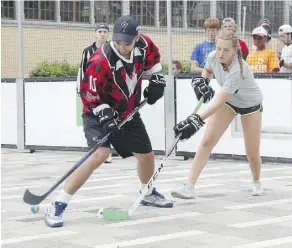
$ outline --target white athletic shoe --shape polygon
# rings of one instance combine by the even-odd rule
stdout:
[[[108,157],[105,161],[105,163],[112,163],[112,153],[110,153]]]
[[[263,195],[264,191],[264,190],[260,181],[253,181],[252,184],[253,182],[252,191],[252,195],[255,196],[259,196]]]
[[[177,189],[172,190],[171,194],[173,198],[188,199],[195,199],[195,190],[193,185],[187,183],[181,182],[183,183],[179,184]]]
[[[48,226],[53,228],[58,227],[62,227],[63,225],[62,215],[67,205],[66,203],[58,202],[54,202],[46,208],[45,213],[45,222]]]

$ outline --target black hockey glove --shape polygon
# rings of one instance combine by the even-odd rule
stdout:
[[[279,64],[280,68],[281,67],[283,66],[285,62],[284,63],[284,59],[280,59]]]
[[[164,76],[160,74],[153,74],[149,80],[149,84],[148,87],[146,87],[143,93],[144,97],[147,98],[147,103],[151,105],[155,103],[158,100],[164,95],[164,89],[166,85],[166,82]]]
[[[118,123],[117,118],[118,120],[118,113],[107,104],[103,104],[101,105],[100,105],[94,109],[93,110],[94,115],[97,117],[100,124],[104,132],[107,133],[111,131],[116,131],[116,130]]]
[[[185,120],[178,123],[173,129],[176,137],[181,133],[180,140],[188,139],[198,131],[205,123],[198,114],[192,114]]]
[[[211,86],[209,86],[209,82],[210,82],[208,78],[206,79],[202,77],[193,78],[191,84],[198,100],[199,101],[203,95],[204,101],[204,103],[209,102],[213,97],[215,93]]]

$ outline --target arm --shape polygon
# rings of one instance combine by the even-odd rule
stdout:
[[[280,66],[280,67],[284,67],[287,68],[292,69],[292,63],[290,62],[285,62],[284,59],[280,59],[280,64],[279,62]]]
[[[157,73],[158,73],[162,70],[162,66],[160,62],[161,55],[160,54],[159,50],[152,40],[147,36],[145,35],[141,35],[146,41],[148,45],[146,49],[145,60],[144,62],[145,68],[144,67],[145,74],[150,75]]]
[[[221,90],[217,93],[215,98],[213,102],[205,109],[204,109],[200,115],[196,114],[192,114],[185,120],[180,122],[174,127],[174,131],[176,136],[180,135],[180,139],[187,139],[200,130],[201,126],[202,128],[205,123],[204,121],[211,116],[216,112],[229,100],[232,95],[236,93],[242,80],[241,79],[241,74],[240,70],[237,70],[231,74],[226,80]],[[207,76],[208,72],[204,75]]]
[[[193,51],[190,60],[191,58],[191,72],[199,74],[201,74],[203,70],[204,69],[200,67],[201,51],[201,45],[199,44],[197,45],[196,45]]]
[[[280,71],[279,60],[279,59],[276,52],[275,51],[271,51],[270,55],[269,64],[269,72],[278,72]]]
[[[106,78],[107,72],[105,68],[103,68],[104,63],[98,58],[93,58],[93,60],[89,60],[87,63],[87,69],[84,75],[80,84],[80,96],[84,106],[86,106],[86,107],[88,111],[89,112],[93,113],[93,109],[102,104],[101,96],[103,93],[104,86],[106,85],[108,79]]]
[[[103,103],[101,99],[104,92],[106,83],[110,79],[106,76],[108,75],[107,70],[107,63],[101,63],[104,61],[94,58],[94,60],[89,60],[87,64],[87,69],[80,86],[80,94],[83,105],[87,107],[88,112],[96,116],[101,126],[105,133],[107,133],[115,128],[117,124],[118,113],[112,108],[107,104]]]
[[[199,62],[195,60],[191,60],[191,72],[198,74],[201,74],[203,70],[204,69],[199,66]]]
[[[202,72],[202,77],[207,78],[211,80],[211,79],[213,76],[213,72],[208,69],[204,68]]]
[[[230,99],[231,95],[232,94],[225,93],[224,91],[220,90],[216,95],[214,101],[212,101],[208,107],[204,109],[200,115],[201,119],[204,120],[205,120],[211,116],[216,112]]]
[[[149,80],[149,84],[145,89],[143,93],[144,97],[147,98],[147,103],[151,105],[153,104],[162,97],[163,97],[164,93],[164,89],[166,85],[166,82],[163,75],[159,72],[163,69],[162,68],[160,61],[160,54],[158,49],[151,39],[143,34],[143,38],[147,41],[148,45],[147,49],[146,50],[145,61],[144,66],[145,64],[145,69],[147,74],[151,74],[151,76]]]
[[[204,69],[202,69],[202,75],[201,77],[193,78],[191,84],[196,95],[198,102],[203,96],[204,100],[203,103],[209,102],[213,97],[215,93],[211,86],[209,84],[211,79],[213,75],[212,68],[210,60],[210,59],[208,56]]]
[[[283,67],[284,67],[292,69],[292,63],[288,63],[284,62]]]

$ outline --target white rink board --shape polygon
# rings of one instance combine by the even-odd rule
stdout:
[[[86,142],[82,128],[76,125],[76,81],[70,82],[29,82],[25,83],[25,104],[26,136],[26,145],[43,146],[86,147]],[[291,80],[278,79],[257,79],[264,94],[263,133],[262,137],[261,156],[274,157],[292,158],[292,133],[284,135],[282,134],[283,130],[292,130],[292,84]],[[2,83],[1,114],[1,144],[8,144],[15,145],[17,141],[16,83]],[[153,106],[145,106],[141,111],[141,115],[148,131],[152,144],[154,150],[165,150],[165,136],[164,103],[163,98]],[[238,122],[236,126],[234,121],[213,151],[213,153],[241,155],[245,154],[243,140]],[[196,103],[196,99],[190,84],[190,79],[177,79],[177,121],[181,120],[189,115]],[[178,144],[178,151],[192,152],[196,151],[203,134],[204,127],[202,130],[189,140]],[[216,90],[220,89],[215,80],[212,80],[211,84]],[[146,79],[143,83],[143,88],[149,83]],[[277,130],[272,133],[266,134],[272,130]]]
[[[26,134],[26,145],[53,146],[59,146],[86,147],[86,141],[83,132],[83,128],[76,125],[76,81],[71,82],[31,82],[25,83],[25,97],[26,101],[25,110]]]
[[[34,82],[25,84],[26,114],[26,145],[53,146],[78,147],[85,147],[87,146],[82,127],[76,125],[76,81],[72,82]],[[153,106],[146,105],[140,112],[150,136],[154,150],[165,150],[164,143],[165,138],[164,131],[164,102],[162,98]],[[148,81],[144,81],[142,86],[148,85]]]
[[[264,108],[263,117],[261,148],[261,155],[269,157],[277,157],[292,158],[292,84],[291,80],[279,79],[256,79],[264,95],[263,108]],[[242,136],[241,129],[235,130],[235,120],[229,127],[219,142],[213,150],[212,153],[222,154],[245,155],[244,141]],[[191,79],[178,79],[176,87],[177,91],[177,121],[180,121],[190,114],[197,102],[195,95],[191,87]],[[196,135],[187,141],[178,143],[177,151],[191,152],[195,152],[199,144],[202,139],[205,128],[204,126]],[[266,134],[272,129],[282,132],[282,130],[289,130],[290,134],[283,135],[283,134],[272,133]],[[211,80],[211,84],[215,91],[221,89],[216,80]],[[203,105],[201,110],[207,105]]]
[[[17,143],[17,111],[16,90],[16,83],[1,83],[1,144],[12,144],[16,145]]]

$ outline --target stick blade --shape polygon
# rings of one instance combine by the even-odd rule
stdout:
[[[102,214],[103,218],[107,220],[118,221],[129,219],[129,215],[128,210],[124,210],[116,208],[104,208]]]
[[[39,196],[32,194],[27,188],[26,190],[23,197],[23,201],[28,204],[33,205],[37,205],[43,201],[45,199],[46,195]]]

